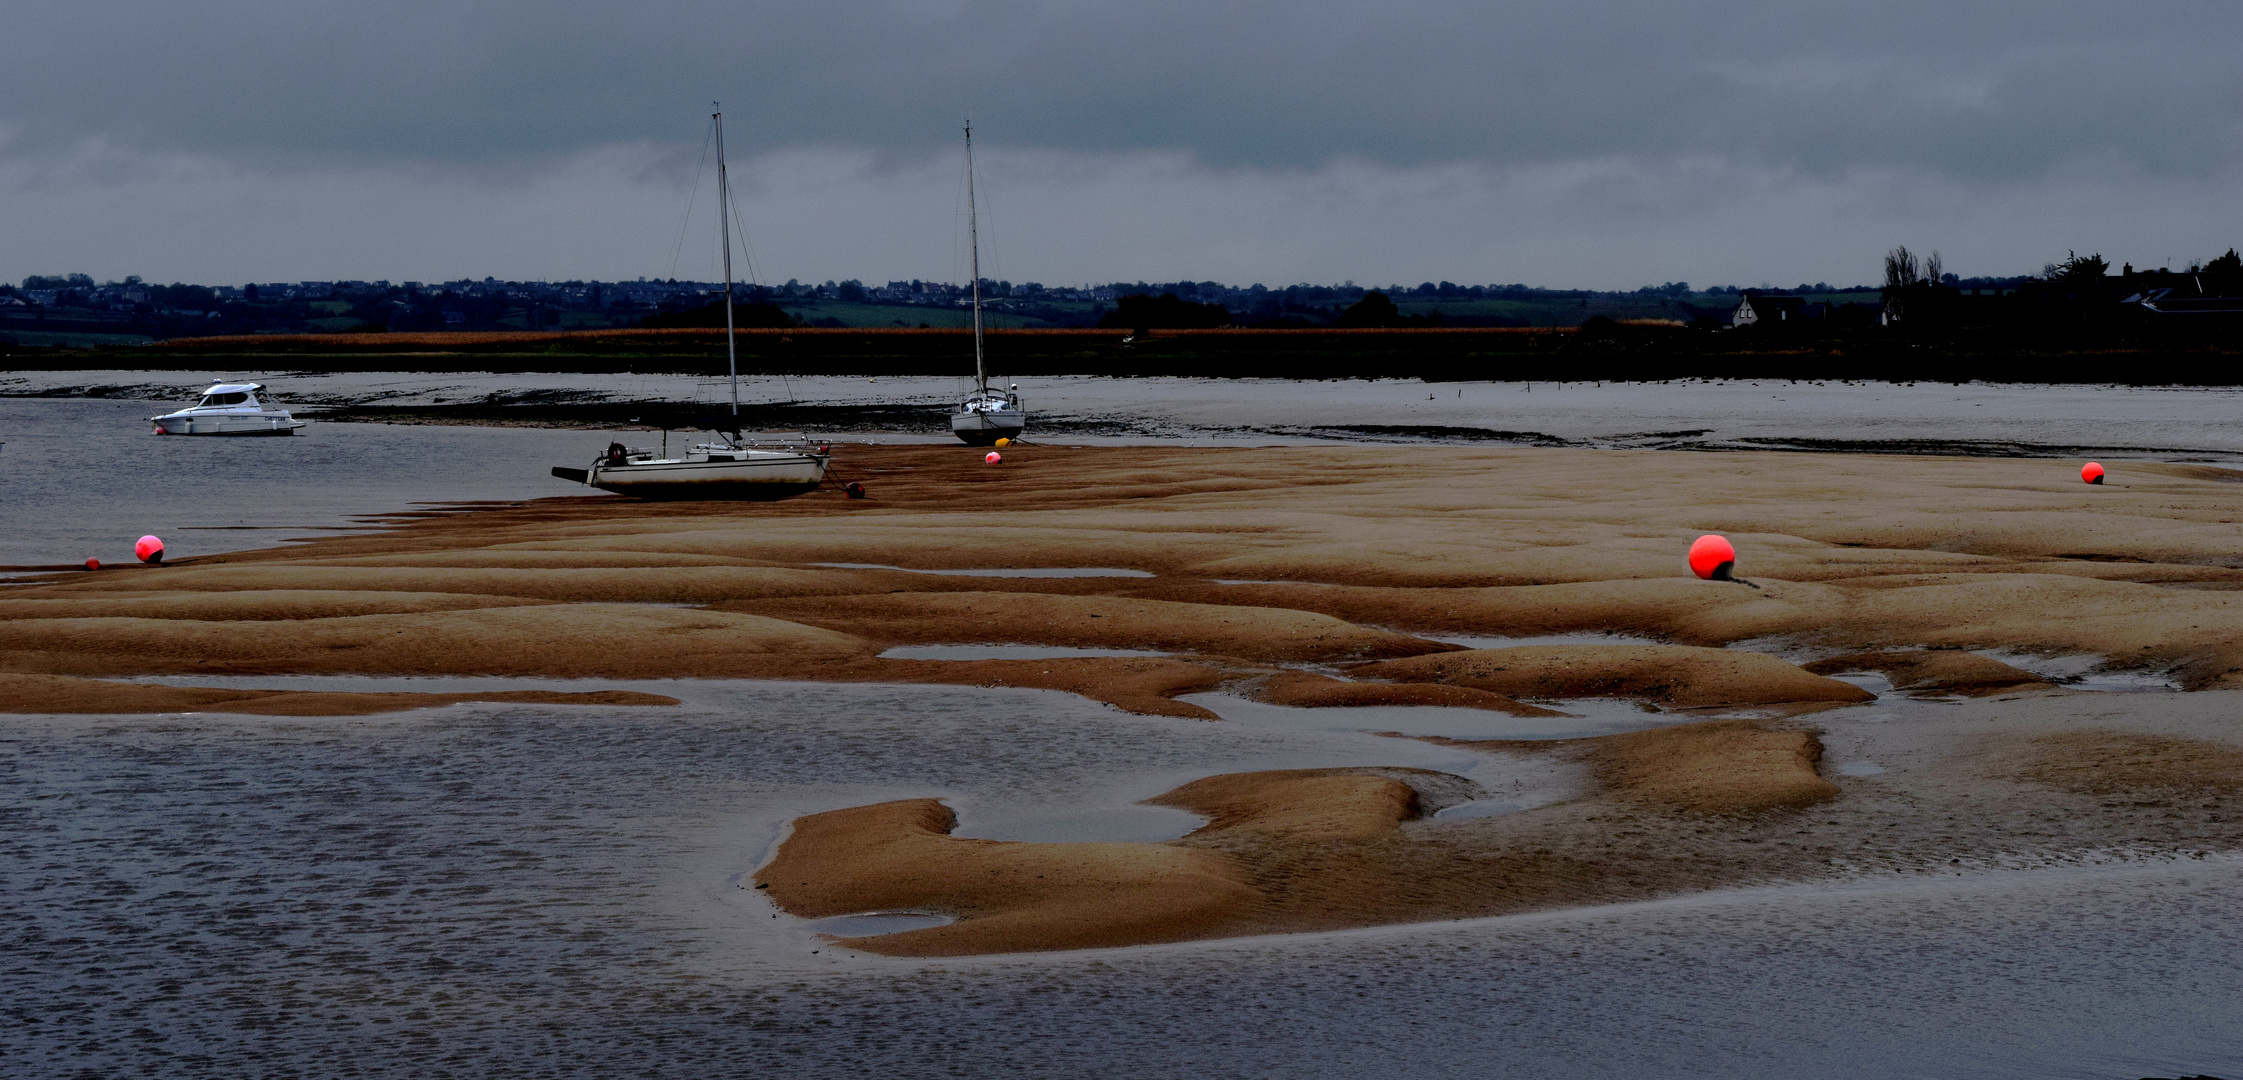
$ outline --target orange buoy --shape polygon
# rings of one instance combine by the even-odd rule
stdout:
[[[1736,557],[1735,549],[1729,541],[1717,534],[1706,534],[1697,539],[1691,546],[1688,553],[1688,563],[1695,574],[1703,580],[1731,580]]]
[[[89,571],[99,570],[101,566],[98,558],[88,557],[84,563],[84,568]]]
[[[993,465],[1001,463],[1003,459],[1001,453],[992,451],[985,456],[985,462]]]
[[[1001,437],[993,444],[999,448],[1008,447],[1013,441],[1008,437]]]
[[[161,564],[164,554],[164,543],[155,535],[143,535],[134,546],[135,554],[142,563]]]
[[[2092,461],[2085,464],[2081,471],[2081,477],[2084,482],[2091,485],[2103,485],[2105,470],[2101,464]]]

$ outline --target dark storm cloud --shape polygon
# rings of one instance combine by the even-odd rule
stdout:
[[[1181,151],[1211,166],[1293,170],[1353,159],[1407,167],[1457,162],[1506,167],[1601,159],[1722,161],[1833,177],[1858,168],[1920,170],[1966,181],[2012,181],[2075,165],[2201,175],[2233,165],[2243,144],[2234,108],[2243,98],[2243,9],[2221,4],[1949,3],[1268,3],[799,2],[599,4],[557,2],[287,4],[213,2],[16,6],[0,39],[0,130],[18,159],[96,142],[126,151],[190,153],[267,168],[302,162],[506,166],[626,141],[691,139],[702,102],[722,96],[752,148],[844,147],[910,155],[949,142],[959,114],[972,107],[999,142],[1073,152]]]

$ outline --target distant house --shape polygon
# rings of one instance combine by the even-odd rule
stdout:
[[[1759,294],[1747,293],[1733,313],[1730,322],[1735,327],[1753,326],[1763,322],[1784,323],[1803,320],[1809,316],[1805,299],[1795,295]]]
[[[2129,296],[2120,303],[2138,305],[2145,312],[2155,316],[2175,316],[2208,315],[2232,317],[2243,314],[2243,298],[2204,295],[2201,289],[2189,290],[2178,288],[2154,288]]]

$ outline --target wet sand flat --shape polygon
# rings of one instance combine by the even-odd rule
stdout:
[[[285,710],[280,698],[171,698],[146,682],[167,675],[368,675],[786,679],[1047,688],[1077,693],[1133,712],[1215,719],[1182,696],[1218,688],[1300,706],[1447,705],[1529,716],[1587,698],[1621,697],[1689,724],[1583,740],[1451,743],[1587,772],[1578,797],[1516,814],[1435,822],[1439,809],[1479,797],[1444,774],[1231,774],[1184,785],[1159,801],[1212,816],[1210,827],[1169,843],[1027,844],[954,838],[940,802],[873,804],[803,819],[762,874],[785,910],[813,917],[914,905],[957,917],[950,925],[854,941],[864,950],[933,955],[1066,948],[1495,914],[1836,874],[1909,862],[1878,836],[1915,835],[1956,861],[2000,850],[2055,861],[2121,842],[2163,852],[2235,850],[2243,840],[2231,809],[2243,723],[2200,716],[2171,729],[2104,733],[2069,718],[2084,693],[1961,650],[2093,658],[2112,670],[2160,672],[2212,702],[2243,686],[2243,473],[2199,465],[2120,464],[2101,488],[2052,461],[1438,447],[1162,448],[1020,446],[998,468],[957,447],[851,448],[837,472],[872,488],[868,501],[824,492],[777,504],[649,504],[611,497],[564,498],[406,522],[383,533],[52,578],[7,590],[0,610],[0,708],[15,711]],[[1831,773],[1823,750],[1840,717],[1875,695],[1833,675],[1885,671],[1908,692],[1979,694],[1984,724],[1921,727],[1907,744],[1922,767],[1858,781]],[[1155,651],[1167,656],[944,661],[882,658],[890,647],[949,643]],[[1754,586],[1690,578],[1681,553],[1704,531],[1729,535]],[[1433,636],[1502,637],[1616,632],[1666,643],[1463,649]],[[966,577],[911,570],[1125,568],[1151,577]],[[2001,813],[1935,831],[1933,817],[1998,801]],[[2041,838],[2030,823],[2052,814],[2069,823]],[[367,712],[372,700],[315,706]]]

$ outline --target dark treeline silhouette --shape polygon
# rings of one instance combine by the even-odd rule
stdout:
[[[1110,329],[996,329],[988,342],[992,368],[1008,375],[1181,375],[1211,377],[1661,381],[1696,378],[2123,383],[2143,385],[2243,385],[2243,256],[2232,250],[2182,268],[2137,269],[2094,252],[2069,252],[2030,277],[1962,278],[1946,270],[1939,256],[1896,248],[1885,255],[1882,285],[1858,290],[1746,291],[1716,298],[1677,282],[1660,318],[1618,319],[1584,311],[1578,329],[1504,330],[1418,305],[1414,314],[1383,290],[1298,298],[1316,311],[1296,311],[1278,289],[1224,304],[1174,290],[1125,293],[1100,322]],[[723,307],[699,293],[644,318],[655,335],[620,329],[580,335],[461,335],[446,341],[400,339],[399,335],[200,338],[191,336],[126,350],[46,348],[22,363],[49,369],[258,369],[282,357],[293,371],[477,370],[721,373]],[[735,306],[743,374],[953,375],[971,348],[956,330],[807,329],[797,316],[763,300],[769,290]],[[526,326],[557,327],[536,297],[447,294],[447,305],[510,304]],[[196,286],[126,284],[137,303],[201,303]],[[316,303],[340,329],[361,319],[357,294],[341,293]],[[32,327],[59,309],[17,306],[12,317]],[[51,292],[86,288],[78,277],[34,278]],[[387,331],[409,329],[419,313],[392,306]]]
[[[1155,297],[1144,293],[1119,296],[1114,310],[1101,318],[1096,325],[1102,328],[1122,328],[1143,332],[1155,329],[1205,329],[1231,325],[1234,320],[1231,312],[1219,303],[1195,303],[1183,300],[1172,291]]]
[[[674,311],[665,311],[642,318],[640,326],[651,329],[721,328],[726,325],[723,300],[719,300],[700,307]],[[805,325],[801,320],[775,305],[759,301],[741,302],[735,301],[733,305],[733,326],[740,328],[793,328]]]

